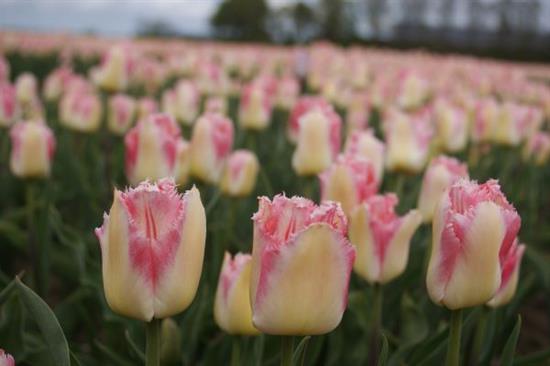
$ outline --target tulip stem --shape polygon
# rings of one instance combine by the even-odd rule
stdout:
[[[371,331],[369,351],[369,356],[370,364],[377,364],[378,360],[378,356],[380,347],[380,337],[382,329],[382,308],[383,298],[382,285],[377,283],[373,287],[373,293],[372,320],[372,327]]]
[[[282,336],[281,353],[281,361],[280,365],[283,366],[291,366],[292,364],[293,350],[294,346],[293,337],[289,336]]]
[[[161,337],[161,320],[153,318],[146,326],[146,366],[160,366]]]
[[[234,366],[239,366],[240,364],[240,350],[239,337],[237,336],[233,336],[232,339],[232,344],[231,365]]]
[[[449,337],[448,344],[446,361],[445,366],[458,366],[459,364],[460,349],[462,324],[462,310],[458,309],[451,312],[451,320]]]

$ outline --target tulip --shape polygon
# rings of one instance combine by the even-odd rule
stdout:
[[[249,195],[253,190],[255,186],[258,173],[260,167],[257,157],[253,152],[244,149],[234,151],[228,158],[224,171],[222,175],[220,187],[222,192],[230,196],[241,197]]]
[[[13,357],[9,354],[8,354],[2,349],[0,349],[0,366],[15,366],[15,361]]]
[[[252,83],[252,84],[245,86],[241,95],[241,101],[239,115],[240,126],[244,129],[263,130],[267,128],[269,124],[271,115],[271,103],[268,93],[258,84]]]
[[[297,79],[293,77],[288,76],[281,79],[279,83],[277,88],[276,103],[278,107],[286,110],[290,110],[295,104],[299,96],[300,92],[300,85]]]
[[[19,117],[19,113],[16,95],[15,88],[7,82],[0,81],[0,127],[8,127]]]
[[[253,215],[254,227],[254,236],[252,258],[252,269],[250,293],[254,326],[264,333],[282,335],[313,335],[322,334],[332,331],[340,322],[347,303],[349,279],[356,251],[346,238],[347,230],[347,220],[338,203],[326,202],[317,207],[312,201],[298,197],[289,198],[278,194],[271,202],[266,196],[259,199],[259,210]]]
[[[28,104],[37,98],[37,81],[35,76],[31,73],[25,72],[17,77],[15,84],[17,100],[22,104]]]
[[[138,100],[137,113],[137,119],[140,120],[146,118],[152,114],[154,114],[158,112],[158,104],[155,99],[148,97],[144,97]]]
[[[535,165],[540,166],[544,165],[548,160],[550,156],[550,134],[546,132],[538,132],[532,136],[528,139],[523,151],[523,156],[525,160],[532,159]]]
[[[175,170],[174,174],[176,183],[183,186],[186,185],[189,179],[190,165],[190,144],[183,139],[179,139],[177,147],[177,154]]]
[[[347,109],[346,121],[347,127],[348,135],[358,130],[364,130],[367,126],[369,121],[370,109],[369,100],[367,95],[363,93],[357,93],[352,97],[349,105]]]
[[[252,256],[247,254],[238,253],[233,257],[226,251],[224,258],[219,278],[218,285],[215,297],[214,310],[214,318],[219,327],[229,334],[238,335],[255,335],[260,333],[252,324],[252,313],[249,293],[251,274]]]
[[[304,115],[312,110],[317,109],[328,110],[332,110],[331,106],[323,97],[304,96],[299,99],[292,110],[289,118],[288,129],[288,133],[289,139],[293,142],[297,142],[299,134],[300,126],[300,120]]]
[[[521,221],[519,215],[500,190],[498,182],[494,180],[481,184],[466,180],[461,180],[452,185],[444,194],[435,212],[433,226],[433,246],[427,274],[427,286],[429,295],[432,301],[453,310],[483,304],[493,297],[501,284],[501,266],[499,262],[499,251],[512,245],[520,226]]]
[[[501,270],[501,281],[500,286],[491,300],[486,303],[491,307],[498,307],[509,303],[513,297],[516,291],[519,275],[521,260],[525,250],[525,245],[518,245],[518,241],[516,238],[512,244],[506,248],[503,244],[499,254],[499,259]]]
[[[7,60],[2,56],[0,56],[0,82],[8,81],[10,76],[10,66]]]
[[[499,106],[494,99],[487,98],[479,101],[475,107],[474,114],[473,125],[471,131],[471,137],[474,142],[489,142],[493,137],[495,127],[498,122],[499,112]]]
[[[297,146],[292,158],[292,166],[298,175],[314,175],[326,170],[338,154],[340,149],[341,118],[331,109],[324,109],[314,108],[301,117],[299,121],[299,130]]]
[[[426,79],[422,78],[418,73],[408,72],[403,72],[399,77],[397,103],[401,108],[408,109],[413,109],[421,106],[427,98],[429,93],[429,85]]]
[[[210,113],[215,113],[223,115],[226,115],[228,107],[226,98],[225,98],[221,96],[211,96],[206,100],[205,105],[205,112]]]
[[[73,77],[73,73],[71,69],[67,67],[62,66],[50,73],[47,77],[44,83],[43,92],[44,99],[48,101],[55,101],[59,99],[65,91],[65,87],[68,83],[71,77]]]
[[[345,146],[345,154],[358,155],[363,157],[370,161],[373,166],[376,179],[379,183],[382,181],[384,164],[385,147],[384,143],[375,137],[372,130],[367,130],[365,131],[354,131],[347,138]]]
[[[443,99],[436,101],[434,114],[437,133],[437,136],[441,145],[445,151],[456,152],[463,150],[466,146],[468,135],[468,122],[466,113],[460,108],[452,105]]]
[[[197,117],[199,111],[200,95],[198,88],[193,82],[186,80],[182,80],[175,86],[175,115],[179,121],[187,125],[192,125]]]
[[[327,200],[336,201],[340,203],[345,214],[349,217],[354,208],[376,193],[378,189],[379,183],[376,177],[372,163],[363,157],[356,155],[340,155],[336,161],[325,171],[319,175],[321,190],[321,198],[324,202]]]
[[[124,139],[125,147],[125,161],[126,175],[130,184],[135,185],[146,179],[155,180],[166,177],[173,177],[178,153],[178,145],[181,137],[179,128],[174,119],[167,115],[161,114],[154,114],[142,120],[126,134]]]
[[[92,71],[91,79],[104,90],[111,92],[121,91],[127,88],[128,84],[130,65],[128,50],[120,46],[113,46],[104,57],[100,66]]]
[[[416,210],[412,210],[402,217],[397,216],[394,209],[398,202],[398,198],[395,194],[376,195],[369,198],[355,209],[350,218],[350,226],[349,237],[351,242],[356,246],[357,256],[354,266],[354,271],[371,284],[384,284],[392,280],[404,272],[408,261],[408,255],[411,238],[421,222],[421,214]]]
[[[387,115],[386,134],[386,167],[390,170],[401,170],[413,173],[420,172],[424,166],[428,157],[430,143],[432,132],[432,128],[429,122],[421,116],[416,116],[410,115],[394,110],[390,110]]]
[[[64,95],[60,104],[60,119],[62,124],[71,129],[80,132],[88,133],[97,131],[100,126],[102,114],[102,106],[99,97],[95,94],[87,92],[82,92],[74,91]]]
[[[445,190],[454,183],[462,178],[468,178],[467,165],[458,161],[457,159],[448,157],[442,155],[432,160],[429,165],[424,175],[421,189],[418,201],[418,208],[423,218],[424,223],[432,220],[436,206]]]
[[[525,136],[526,132],[528,114],[529,112],[529,108],[510,102],[504,102],[500,108],[500,113],[493,130],[493,134],[492,138],[494,142],[510,146],[516,146],[520,144]]]
[[[10,135],[12,143],[12,148],[10,160],[10,167],[13,174],[18,177],[23,178],[44,178],[50,175],[52,161],[55,150],[55,138],[51,130],[42,122],[18,122],[10,129]]]
[[[201,274],[205,247],[206,223],[205,212],[197,189],[193,188],[182,195],[177,192],[175,184],[171,179],[162,179],[156,185],[144,181],[136,188],[127,190],[123,192],[115,189],[113,204],[109,213],[104,215],[103,225],[95,231],[100,243],[102,258],[102,267],[104,290],[107,301],[112,310],[119,314],[149,322],[154,318],[159,319],[169,317],[187,309],[195,296]]]
[[[191,141],[191,174],[196,177],[208,183],[215,184],[220,180],[223,168],[232,148],[234,131],[232,121],[220,114],[210,113],[206,113],[198,119],[193,129]]]
[[[108,127],[111,132],[118,135],[123,135],[129,129],[133,122],[136,114],[136,102],[132,97],[122,94],[113,95],[109,100],[108,121]]]

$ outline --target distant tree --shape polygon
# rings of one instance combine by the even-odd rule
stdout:
[[[380,37],[381,27],[381,21],[380,21],[386,10],[386,0],[368,0],[367,3],[368,21],[369,21],[372,34],[372,37],[376,39]]]
[[[308,40],[311,36],[311,31],[312,27],[316,27],[318,25],[314,10],[309,6],[303,2],[299,2],[293,7],[292,14],[295,26],[296,32],[296,37],[295,37],[297,41],[304,41]]]
[[[269,13],[269,9],[265,0],[224,0],[220,5],[210,20],[217,36],[221,38],[232,39],[261,41],[268,40],[268,34],[265,28],[266,19]]]
[[[352,6],[354,3],[349,3],[343,0],[322,0],[321,3],[323,17],[323,21],[321,22],[322,30],[322,36],[327,39],[336,42],[345,42],[350,40],[354,35],[354,17],[350,14],[348,5]]]
[[[138,28],[136,33],[138,37],[156,38],[171,37],[176,37],[180,35],[178,31],[170,24],[162,20],[143,20],[138,22]]]

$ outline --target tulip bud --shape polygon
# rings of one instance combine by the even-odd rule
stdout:
[[[171,365],[176,364],[181,361],[182,351],[181,342],[182,344],[182,338],[179,326],[172,318],[164,318],[161,324],[161,341],[162,339],[160,354],[161,365]]]
[[[137,115],[137,120],[140,120],[146,118],[152,114],[154,114],[158,112],[158,105],[155,99],[148,97],[142,97],[142,98],[138,100]]]
[[[523,156],[525,160],[532,160],[535,165],[540,166],[544,165],[548,160],[550,156],[550,134],[545,132],[536,133],[528,139],[523,151]]]
[[[15,88],[7,82],[0,81],[0,127],[8,127],[19,117],[19,113],[18,108],[16,95]]]
[[[317,174],[328,168],[338,154],[340,150],[341,118],[331,109],[313,109],[301,117],[299,123],[300,125],[297,146],[292,158],[292,166],[298,175],[312,175]]]
[[[108,123],[108,127],[111,132],[118,135],[123,135],[129,129],[133,122],[136,114],[136,102],[132,97],[122,94],[113,95],[109,100]]]
[[[500,112],[493,130],[493,135],[492,137],[494,142],[510,146],[516,146],[520,144],[525,136],[527,124],[526,118],[528,118],[529,108],[510,102],[505,102],[501,105]]]
[[[73,72],[70,68],[62,66],[56,69],[48,75],[44,83],[43,90],[43,95],[45,100],[50,101],[55,101],[59,99],[65,91],[65,87],[73,76]]]
[[[296,78],[287,76],[280,80],[277,89],[276,103],[278,107],[286,110],[290,110],[295,104],[299,96],[300,92],[300,84]]]
[[[379,183],[377,180],[372,163],[363,157],[354,155],[340,155],[336,161],[325,171],[319,175],[321,191],[321,201],[336,201],[340,203],[345,214],[349,217],[355,207],[377,192]]]
[[[300,98],[293,108],[289,117],[288,129],[288,133],[289,139],[293,142],[297,142],[300,128],[300,119],[307,113],[314,109],[332,110],[332,106],[322,97],[305,96]]]
[[[15,366],[15,361],[13,357],[9,354],[8,354],[2,349],[0,349],[0,366]]]
[[[136,188],[127,190],[123,192],[115,189],[113,204],[108,215],[105,213],[103,225],[95,231],[100,243],[102,258],[102,267],[104,290],[107,301],[112,310],[119,314],[145,321],[172,316],[186,309],[190,304],[195,296],[201,274],[204,254],[206,229],[206,218],[199,192],[195,187],[179,195],[172,179],[162,179],[156,185],[144,181]]]
[[[260,167],[257,157],[252,151],[244,150],[237,150],[229,155],[221,180],[220,188],[222,192],[230,196],[242,197],[250,194],[255,187],[258,173]]]
[[[218,96],[211,96],[206,100],[205,105],[205,113],[213,113],[217,114],[226,115],[227,113],[228,106],[227,105],[227,101],[224,97]]]
[[[87,92],[82,92],[74,91],[64,95],[61,101],[60,108],[60,119],[62,124],[70,129],[80,132],[86,132],[84,133],[94,132],[99,129],[102,115],[102,106],[99,97],[95,94]]]
[[[391,109],[388,113],[388,119],[386,125],[386,167],[390,170],[401,170],[414,173],[420,172],[424,166],[428,157],[429,150],[432,133],[432,127],[428,121],[422,117],[408,115]]]
[[[18,122],[10,129],[10,135],[12,143],[12,149],[10,159],[10,167],[13,174],[18,177],[23,178],[42,178],[50,176],[51,165],[55,149],[55,138],[51,130],[42,122]]]
[[[31,73],[25,72],[17,77],[15,84],[17,100],[22,104],[26,104],[30,103],[37,98],[37,81],[35,76]]]
[[[486,303],[491,307],[498,307],[509,303],[513,297],[516,291],[519,275],[521,260],[525,250],[525,245],[518,245],[517,237],[510,246],[506,247],[502,246],[499,255],[499,259],[501,270],[501,281],[500,286],[496,293],[491,300]]]
[[[244,129],[263,130],[267,128],[269,124],[271,115],[271,102],[267,93],[259,84],[254,84],[254,83],[244,87],[241,96],[241,101],[239,115],[240,126]]]
[[[311,201],[300,197],[287,198],[278,194],[271,202],[266,196],[259,199],[259,209],[254,215],[254,237],[252,257],[252,271],[250,293],[254,326],[264,333],[282,335],[316,335],[330,332],[339,324],[347,304],[349,279],[356,251],[346,238],[347,228],[347,220],[339,205],[333,202],[325,202],[318,206]]]
[[[7,60],[2,56],[0,56],[0,82],[8,81],[10,76],[10,66]]]
[[[348,135],[358,130],[364,130],[367,126],[369,121],[370,109],[369,101],[368,96],[364,93],[358,93],[352,96],[350,103],[347,109],[346,120]]]
[[[429,93],[429,85],[426,79],[423,78],[416,73],[410,72],[404,72],[399,77],[398,89],[397,104],[404,109],[413,109],[421,106],[427,98]]]
[[[455,309],[484,304],[493,297],[501,284],[501,266],[499,262],[499,253],[502,248],[508,248],[516,238],[521,223],[521,219],[514,208],[502,193],[497,181],[491,180],[483,184],[465,180],[461,180],[452,185],[444,194],[434,214],[432,251],[427,274],[427,286],[429,295],[433,302],[443,305],[450,309]]]
[[[380,184],[383,177],[384,159],[385,147],[383,142],[376,138],[371,130],[367,130],[365,131],[355,131],[348,136],[345,146],[345,154],[358,155],[367,159],[373,166],[376,179]]]
[[[182,80],[176,85],[175,92],[175,114],[178,120],[187,125],[192,125],[197,117],[199,111],[200,95],[198,88],[194,83],[188,80]]]
[[[356,246],[357,256],[354,266],[354,271],[369,282],[384,284],[395,278],[404,272],[408,261],[408,256],[411,238],[421,222],[421,214],[416,210],[412,210],[400,218],[395,212],[395,207],[398,202],[398,198],[394,193],[372,196],[354,210],[350,218],[350,228],[349,237],[351,242]]]
[[[475,107],[474,114],[473,124],[471,132],[471,137],[474,142],[487,142],[491,140],[493,136],[495,127],[498,122],[499,110],[499,106],[494,99],[487,98],[479,101]]]
[[[238,335],[255,335],[260,333],[252,324],[252,313],[249,293],[251,274],[252,257],[248,254],[237,253],[232,259],[230,254],[226,251],[219,278],[218,285],[215,297],[214,312],[214,318],[219,327],[229,334]]]
[[[433,159],[426,170],[423,178],[422,185],[418,201],[418,208],[422,215],[424,223],[432,220],[436,206],[446,189],[454,183],[462,178],[468,178],[467,165],[458,161],[457,159],[445,156],[440,156]]]
[[[190,152],[190,144],[183,139],[178,140],[177,155],[175,171],[174,176],[175,176],[175,180],[178,185],[185,186],[188,182],[189,178],[190,166],[190,159],[191,161]]]
[[[220,114],[206,113],[198,119],[193,129],[191,141],[191,174],[196,177],[208,183],[216,184],[220,179],[225,162],[229,155],[233,144],[233,125],[231,120]]]
[[[129,56],[127,50],[120,46],[113,46],[104,57],[100,66],[92,71],[91,79],[94,80],[94,83],[103,89],[112,92],[120,91],[126,89],[128,85],[129,71]]]
[[[466,113],[461,109],[452,105],[444,100],[438,100],[435,104],[435,109],[434,113],[437,135],[442,146],[445,151],[456,152],[463,150],[466,146],[468,135],[468,122]]]
[[[167,115],[161,114],[154,114],[142,120],[126,134],[124,141],[125,145],[125,159],[126,175],[130,184],[135,185],[144,180],[149,179],[154,181],[166,177],[173,177],[178,153],[178,146],[180,139],[180,131],[178,126],[174,119]]]

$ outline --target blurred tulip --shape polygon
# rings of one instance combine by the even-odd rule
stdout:
[[[252,257],[252,272],[250,293],[253,316],[253,325],[264,333],[280,335],[314,335],[327,333],[333,330],[340,322],[347,303],[349,279],[356,251],[346,238],[347,230],[347,220],[339,205],[333,202],[326,202],[317,207],[312,201],[298,197],[289,198],[278,194],[271,202],[266,196],[259,199],[259,208],[253,217],[254,223],[254,237]]]
[[[496,293],[491,300],[486,303],[491,307],[497,307],[502,306],[510,302],[515,294],[519,277],[520,265],[525,249],[525,245],[518,245],[517,237],[509,247],[502,246],[499,254],[499,258],[501,271],[501,279],[500,286]]]
[[[437,136],[441,145],[445,151],[452,152],[462,151],[466,147],[468,136],[468,122],[466,113],[461,108],[454,106],[446,100],[440,99],[435,104],[435,108],[434,113]]]
[[[164,114],[154,114],[142,120],[126,134],[124,139],[125,147],[125,161],[126,175],[130,184],[135,185],[142,181],[147,179],[155,181],[162,178],[174,176],[178,151],[178,145],[181,137],[179,127],[173,118]]]
[[[16,80],[15,84],[17,100],[22,104],[27,104],[38,98],[37,87],[38,89],[36,77],[30,73],[26,72],[19,75]]]
[[[206,100],[205,104],[205,108],[204,108],[206,113],[214,113],[224,115],[226,115],[228,107],[226,98],[219,96],[211,96]]]
[[[175,115],[178,120],[187,125],[192,125],[197,117],[199,112],[200,96],[199,90],[195,84],[188,80],[181,80],[176,84],[175,91]]]
[[[319,175],[322,201],[336,201],[340,203],[345,214],[349,217],[353,211],[353,209],[373,195],[377,192],[379,184],[372,163],[365,158],[357,155],[340,155],[336,161],[325,171]]]
[[[387,115],[386,142],[386,156],[385,160],[387,169],[391,171],[399,170],[414,173],[420,172],[423,168],[428,157],[429,150],[432,133],[432,128],[429,122],[425,118],[410,115],[394,110],[390,110]]]
[[[404,272],[408,261],[408,256],[411,238],[421,222],[421,214],[416,210],[412,210],[400,218],[395,212],[395,207],[398,202],[398,198],[394,193],[372,196],[356,208],[351,215],[349,236],[350,240],[356,247],[357,255],[354,267],[355,272],[370,283],[376,283],[385,284]]]
[[[347,109],[346,120],[347,131],[348,135],[358,130],[364,130],[368,125],[370,114],[370,108],[368,95],[363,93],[359,93],[352,96],[350,103]]]
[[[520,228],[521,220],[514,207],[509,203],[501,191],[497,181],[491,179],[482,185],[466,180],[461,180],[450,187],[443,196],[434,215],[432,251],[427,274],[427,288],[432,301],[453,310],[483,304],[493,298],[501,284],[501,266],[499,262],[499,252],[511,246]]]
[[[270,99],[267,93],[260,85],[252,83],[252,84],[245,86],[242,92],[239,115],[239,120],[241,128],[246,129],[259,130],[263,130],[268,127],[271,117],[271,110],[272,108]]]
[[[8,354],[2,349],[0,349],[0,366],[15,366],[15,361],[13,357],[9,354]]]
[[[55,138],[51,130],[41,121],[25,122],[18,122],[11,128],[10,133],[12,148],[10,159],[10,169],[15,176],[22,178],[44,178],[50,175],[52,161],[55,150]]]
[[[376,178],[379,183],[382,181],[383,176],[384,162],[385,148],[384,143],[375,137],[372,130],[368,130],[364,131],[354,131],[347,138],[345,146],[345,154],[358,155],[363,157],[370,161],[373,166]]]
[[[544,165],[548,160],[550,156],[550,134],[546,132],[538,132],[532,136],[528,139],[523,150],[523,156],[525,160],[532,160],[535,165],[540,166]]]
[[[528,108],[511,102],[505,102],[501,104],[499,117],[497,119],[493,131],[493,141],[500,144],[511,146],[516,146],[520,144],[525,136],[526,132],[526,119],[528,116]]]
[[[184,186],[188,183],[189,179],[190,167],[190,159],[191,161],[190,152],[190,143],[183,139],[179,139],[177,147],[177,154],[175,172],[174,174],[176,183],[179,185]]]
[[[206,223],[205,212],[197,189],[193,188],[182,195],[177,192],[174,182],[169,179],[162,179],[156,185],[144,181],[136,188],[127,190],[123,192],[115,189],[113,204],[108,215],[105,213],[103,225],[95,231],[101,245],[103,281],[106,299],[112,310],[118,314],[146,321],[172,316],[186,309],[190,304],[195,296],[201,274],[205,247]]]
[[[415,72],[404,72],[399,76],[398,85],[398,90],[397,103],[401,108],[408,109],[413,109],[421,106],[427,98],[429,94],[429,85],[428,81]]]
[[[300,92],[300,85],[297,79],[293,77],[287,76],[280,80],[277,88],[276,103],[278,107],[283,109],[288,110],[292,109],[296,102],[299,96]]]
[[[136,113],[136,101],[131,97],[124,94],[117,94],[109,98],[108,121],[108,129],[113,133],[117,135],[123,135],[131,126],[134,120]]]
[[[471,137],[473,142],[489,142],[493,137],[495,126],[497,125],[499,116],[499,106],[495,100],[491,98],[486,98],[478,101],[475,107],[474,114],[473,125],[471,131]]]
[[[441,197],[447,188],[457,181],[463,178],[468,178],[468,174],[467,165],[453,158],[442,155],[431,160],[429,165],[425,172],[422,183],[420,194],[418,200],[418,208],[422,216],[424,222],[429,222],[432,220],[437,203],[440,201]]]
[[[45,100],[50,101],[55,101],[59,99],[62,95],[69,80],[73,75],[72,69],[62,66],[53,71],[46,77],[43,88],[43,95]]]
[[[0,127],[9,127],[19,116],[19,112],[16,95],[15,88],[7,82],[0,81]]]
[[[193,129],[191,141],[191,175],[208,183],[215,184],[220,180],[223,168],[232,148],[234,132],[232,121],[220,114],[210,113],[206,113],[198,119]]]
[[[329,167],[332,162],[337,156],[340,150],[341,119],[338,114],[331,109],[320,109],[314,108],[301,117],[299,121],[299,131],[297,145],[292,158],[292,167],[298,175],[314,175],[320,173]]]
[[[6,81],[6,83],[9,79],[10,75],[10,66],[8,62],[4,57],[0,55],[0,83]]]
[[[137,120],[140,120],[146,118],[152,114],[154,114],[158,112],[158,104],[155,99],[148,97],[143,97],[138,100],[137,113]]]
[[[125,47],[116,45],[112,47],[104,56],[100,66],[92,70],[91,74],[91,78],[97,86],[105,90],[111,92],[121,91],[126,89],[128,85],[130,63],[128,51]]]
[[[218,326],[228,333],[235,335],[255,335],[260,333],[252,324],[252,314],[249,291],[250,287],[252,258],[249,254],[238,253],[233,257],[226,251],[219,277],[218,285],[215,297],[214,310],[214,318]]]
[[[251,151],[241,149],[243,150],[236,150],[229,155],[221,180],[220,187],[222,192],[227,195],[239,197],[248,196],[255,188],[258,172],[260,168],[258,160],[255,154]]]
[[[95,94],[87,92],[81,93],[76,91],[65,94],[63,97],[60,104],[60,120],[62,124],[70,129],[80,132],[88,133],[97,131],[100,126],[102,114],[102,106],[99,97]]]
[[[299,134],[300,126],[299,120],[307,113],[315,109],[328,110],[332,110],[332,107],[324,98],[316,96],[302,96],[297,102],[294,106],[290,114],[288,124],[288,133],[289,139],[293,142],[297,142]]]

